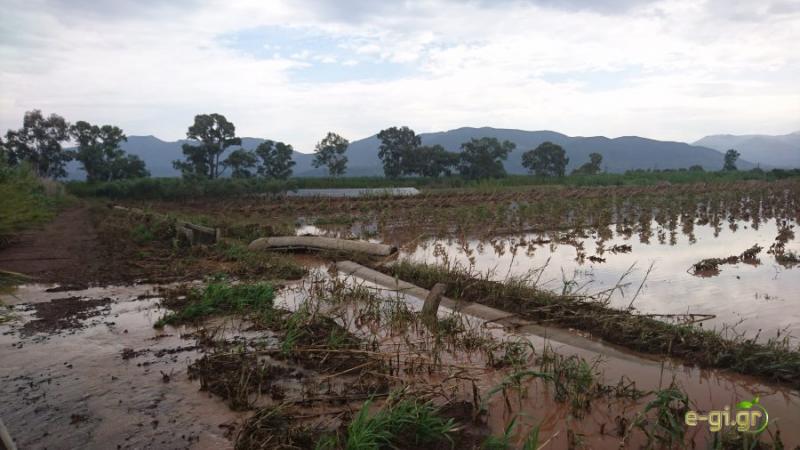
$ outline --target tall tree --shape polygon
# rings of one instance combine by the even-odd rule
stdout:
[[[146,168],[145,162],[136,155],[127,154],[111,161],[110,166],[110,180],[122,179],[141,178],[149,177],[150,173]]]
[[[573,170],[573,174],[593,175],[598,173],[602,170],[600,166],[603,158],[601,154],[597,153],[590,153],[589,155],[590,161]]]
[[[175,160],[172,165],[186,176],[198,176],[213,179],[220,176],[225,166],[221,164],[221,157],[228,148],[235,145],[241,145],[241,139],[235,136],[235,126],[220,114],[215,113],[211,114],[195,115],[194,124],[189,127],[187,133],[187,138],[197,143],[197,145],[185,144],[181,147],[185,156],[185,161]]]
[[[231,168],[232,170],[231,176],[234,178],[250,178],[255,174],[251,170],[257,167],[257,157],[255,153],[246,149],[240,148],[230,153],[228,157],[223,162],[224,168]]]
[[[63,117],[55,114],[45,117],[39,109],[24,113],[23,127],[17,131],[9,130],[6,134],[5,148],[9,162],[14,165],[20,162],[28,162],[39,176],[53,178],[66,177],[65,167],[67,162],[73,159],[73,153],[63,150],[61,143],[69,139],[69,125]]]
[[[461,175],[468,179],[491,178],[497,178],[505,176],[506,172],[502,161],[507,159],[508,154],[517,146],[514,143],[507,141],[500,142],[495,138],[484,137],[479,139],[474,138],[469,141],[461,145],[462,151],[460,155],[460,160],[458,168]]]
[[[77,144],[77,150],[74,158],[81,163],[86,174],[87,181],[92,182],[145,176],[149,175],[144,166],[144,162],[135,155],[126,155],[125,151],[120,148],[120,144],[128,139],[120,128],[109,125],[97,126],[84,121],[79,121],[70,127],[69,134]]]
[[[349,146],[349,141],[335,133],[329,132],[325,138],[315,146],[315,156],[312,165],[316,168],[326,166],[330,176],[338,176],[345,173],[348,159],[344,154]]]
[[[522,166],[538,176],[564,176],[566,167],[569,161],[565,151],[561,146],[548,141],[541,143],[536,149],[525,152],[522,157]]]
[[[381,141],[379,148],[378,156],[382,160],[385,176],[389,178],[396,178],[403,174],[413,174],[413,167],[406,160],[413,157],[413,153],[421,146],[421,138],[415,134],[413,130],[406,126],[400,128],[396,127],[388,128],[380,131],[377,136]]]
[[[293,147],[288,144],[267,140],[259,145],[254,152],[261,160],[258,170],[258,174],[268,178],[281,179],[286,179],[290,177],[293,171],[292,167],[296,164],[292,159],[293,151]]]
[[[0,169],[7,167],[11,164],[11,154],[6,145],[4,139],[0,135]]]
[[[427,177],[437,177],[441,175],[451,175],[453,170],[459,161],[459,157],[458,153],[450,152],[446,151],[441,145],[435,145],[431,146],[421,146],[406,155],[403,159],[404,173],[409,174],[417,174]]]
[[[730,149],[725,152],[724,159],[723,171],[734,171],[738,170],[736,164],[737,161],[741,154],[735,149]]]

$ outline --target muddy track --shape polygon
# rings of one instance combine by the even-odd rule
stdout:
[[[0,250],[0,270],[8,270],[25,274],[33,277],[38,281],[60,283],[80,283],[95,276],[102,264],[101,252],[96,232],[92,223],[88,206],[81,205],[63,211],[56,219],[41,228],[27,231],[15,237],[10,247]]]

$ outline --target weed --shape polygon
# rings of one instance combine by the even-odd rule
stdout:
[[[156,322],[155,327],[160,328],[167,324],[173,325],[182,323],[199,321],[209,316],[225,313],[250,313],[263,314],[272,307],[275,296],[273,286],[268,283],[242,284],[232,284],[222,281],[209,283],[203,290],[194,289],[189,292],[187,301],[178,311],[167,314]]]
[[[645,417],[636,424],[646,435],[649,442],[670,447],[673,445],[682,443],[685,435],[684,416],[689,409],[689,401],[687,395],[673,382],[669,387],[655,392],[655,398],[646,405],[644,412]],[[655,415],[655,420],[645,418],[652,411]]]
[[[516,447],[512,444],[512,440],[517,424],[518,416],[514,416],[506,426],[502,435],[498,436],[488,436],[481,446],[482,450],[509,450]],[[540,424],[533,427],[526,437],[521,447],[524,450],[538,450],[539,446],[539,442]]]
[[[589,409],[592,399],[606,392],[605,388],[596,381],[595,366],[590,364],[584,359],[574,355],[567,357],[558,354],[546,348],[541,359],[541,370],[551,375],[550,379],[555,388],[555,400],[561,402],[569,402],[573,413],[580,418],[585,411]]]
[[[155,239],[155,235],[150,229],[149,227],[143,224],[137,224],[131,231],[131,237],[136,243],[141,244],[149,243]]]
[[[512,441],[513,435],[517,420],[517,416],[515,416],[506,426],[502,435],[498,436],[494,436],[494,435],[487,437],[482,446],[483,450],[508,450],[513,448]]]
[[[385,406],[373,415],[368,414],[373,401],[366,401],[358,414],[348,427],[344,446],[349,450],[376,449],[386,447],[396,447],[401,443],[406,448],[414,448],[418,446],[438,442],[452,442],[450,435],[455,427],[453,420],[444,418],[439,415],[437,408],[430,403],[412,399],[406,399],[393,403],[391,397]]]

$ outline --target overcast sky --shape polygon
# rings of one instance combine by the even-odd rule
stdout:
[[[283,140],[306,152],[330,129],[354,141],[392,125],[407,125],[419,132],[446,130],[463,126],[491,126],[532,130],[549,129],[572,135],[638,135],[691,142],[707,134],[786,133],[800,130],[800,0],[693,0],[661,1],[605,0],[436,1],[320,0],[0,0],[0,130],[20,127],[24,111],[36,108],[66,116],[67,120],[119,125],[130,135],[152,134],[167,141],[183,137],[195,114],[219,112],[235,123],[239,135]]]

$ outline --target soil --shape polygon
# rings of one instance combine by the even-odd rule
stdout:
[[[10,247],[0,250],[0,270],[5,270],[22,273],[28,275],[41,282],[66,283],[85,286],[87,280],[97,278],[97,274],[103,266],[102,254],[88,206],[82,205],[65,210],[54,220],[40,229],[31,230],[16,236]]]
[[[64,330],[78,329],[84,326],[82,322],[89,318],[100,315],[103,311],[108,312],[110,309],[109,304],[113,301],[109,298],[87,299],[79,297],[66,297],[68,298],[57,299],[44,303],[39,303],[32,305],[38,319],[25,323],[21,332],[25,335],[33,334],[37,332],[53,332]]]

